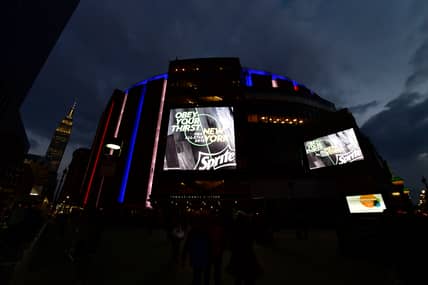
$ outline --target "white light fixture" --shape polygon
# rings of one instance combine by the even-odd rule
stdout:
[[[120,145],[113,143],[108,143],[107,142],[106,147],[113,150],[118,150],[122,147]]]

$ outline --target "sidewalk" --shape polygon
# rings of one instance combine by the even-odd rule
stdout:
[[[75,284],[71,282],[72,278],[68,277],[75,275],[64,252],[64,245],[63,241],[58,235],[56,225],[51,222],[46,223],[37,240],[33,241],[33,243],[24,253],[21,260],[15,265],[14,273],[10,281],[9,285],[34,284],[53,284],[59,282],[63,284]],[[66,281],[70,279],[70,283]]]
[[[170,248],[164,231],[156,230],[150,235],[144,228],[125,227],[110,227],[104,231],[97,252],[87,267],[86,282],[77,282],[76,277],[83,275],[60,249],[62,242],[55,237],[53,228],[48,228],[45,236],[33,254],[30,264],[26,273],[21,275],[19,282],[12,284],[103,284],[107,285],[120,284],[190,284],[192,273],[189,267],[170,264]],[[275,247],[268,247],[256,246],[256,252],[265,273],[263,277],[257,284],[321,284],[340,285],[344,284],[387,285],[394,284],[394,275],[391,270],[374,261],[353,259],[338,255],[337,250],[335,233],[331,231],[310,231],[308,240],[297,240],[294,231],[283,231],[275,234]],[[223,285],[233,284],[231,276],[223,270]],[[227,265],[230,253],[226,252],[223,265]]]
[[[20,240],[19,242],[13,244],[9,244],[12,240],[19,237],[11,237],[7,231],[3,231],[1,239],[0,266],[0,282],[7,284],[9,282],[22,272],[26,266],[28,262],[36,244],[38,244],[40,238],[43,234],[46,228],[47,222],[44,222],[37,230],[37,231],[31,239],[27,241]]]

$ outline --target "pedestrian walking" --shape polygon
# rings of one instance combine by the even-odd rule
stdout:
[[[208,230],[208,234],[210,242],[210,261],[208,271],[208,273],[211,277],[211,272],[213,273],[214,285],[221,285],[222,271],[222,263],[223,255],[225,248],[226,241],[225,240],[225,230],[223,225],[219,219],[219,217],[212,217]]]
[[[181,222],[177,222],[173,227],[171,231],[170,235],[172,250],[172,259],[174,263],[178,263],[179,261],[181,244],[184,239],[185,236],[184,227]]]
[[[258,261],[253,247],[254,245],[254,235],[249,216],[244,213],[238,213],[232,230],[230,243],[231,255],[229,265],[226,267],[229,273],[234,276],[235,281],[235,285],[254,285],[257,279],[261,277],[262,269]]]
[[[194,221],[188,234],[183,248],[182,257],[183,265],[186,261],[188,255],[190,258],[190,264],[192,268],[193,272],[192,285],[200,285],[202,284],[209,285],[210,277],[209,273],[210,251],[210,243],[209,238],[205,224],[201,217],[197,217]]]
[[[98,247],[104,227],[104,218],[101,212],[94,208],[89,208],[81,212],[76,230],[72,248],[69,253],[69,256],[71,260],[75,265],[77,279],[82,282],[87,282],[89,277],[90,265],[97,252]]]

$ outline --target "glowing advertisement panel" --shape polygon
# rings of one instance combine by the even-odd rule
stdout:
[[[341,131],[309,141],[304,143],[310,170],[330,166],[341,165],[365,159],[364,158],[362,152],[355,134],[354,130],[352,128]]]
[[[365,194],[367,195],[362,195],[346,196],[347,203],[350,213],[380,213],[387,209],[381,194]]]
[[[179,108],[170,110],[166,148],[163,170],[187,170],[210,171],[221,169],[236,169],[234,125],[233,112],[233,107],[198,107],[194,108]]]

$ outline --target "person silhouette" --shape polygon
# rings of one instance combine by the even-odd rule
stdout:
[[[172,255],[172,259],[174,263],[178,263],[179,261],[181,243],[185,236],[184,227],[181,222],[177,222],[173,227],[171,231],[171,235]]]
[[[254,237],[249,216],[244,213],[238,213],[231,234],[230,246],[231,248],[231,255],[228,267],[229,273],[233,275],[235,280],[235,285],[254,285],[256,281],[260,276],[262,272],[262,269],[258,261],[253,247],[254,243]]]
[[[210,278],[209,273],[210,249],[210,243],[209,238],[204,220],[202,220],[202,217],[196,217],[194,220],[183,247],[182,256],[182,261],[184,265],[188,254],[190,258],[190,264],[192,268],[193,272],[192,285],[201,285],[203,279],[205,285],[209,285]]]
[[[213,271],[213,277],[215,285],[220,285],[221,283],[222,262],[225,245],[225,230],[218,216],[211,217],[208,229],[208,234],[210,242],[210,260],[209,265],[208,272],[211,276],[211,271]]]

